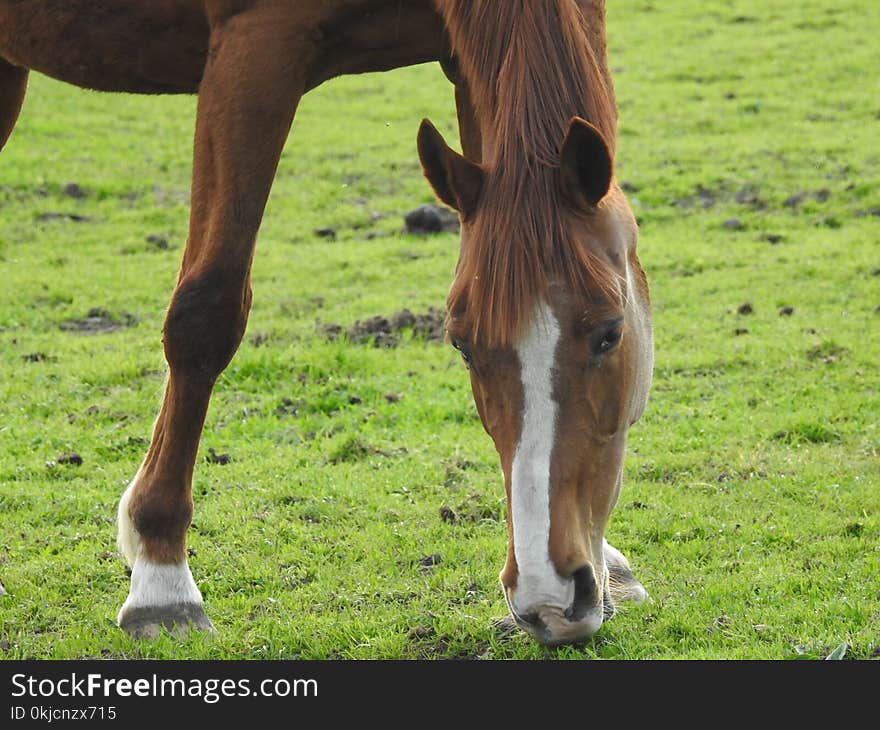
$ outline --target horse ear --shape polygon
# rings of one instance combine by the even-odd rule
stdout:
[[[593,209],[608,192],[613,176],[613,163],[609,149],[602,135],[596,127],[581,118],[575,117],[571,120],[560,154],[560,169],[563,189],[570,202],[578,208]]]
[[[464,219],[471,217],[476,210],[483,183],[483,169],[447,146],[440,132],[425,118],[420,125],[417,140],[418,151],[424,174],[440,200],[458,211]]]

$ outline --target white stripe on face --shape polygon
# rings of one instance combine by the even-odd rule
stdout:
[[[550,525],[550,461],[555,441],[557,406],[553,398],[553,376],[556,348],[560,333],[559,324],[549,306],[542,302],[536,309],[532,325],[516,347],[520,363],[524,402],[519,442],[514,457],[511,474],[511,503],[514,545],[518,576],[512,603],[517,613],[526,614],[539,605],[552,605],[567,609],[574,600],[574,584],[558,575],[551,561],[549,551]]]

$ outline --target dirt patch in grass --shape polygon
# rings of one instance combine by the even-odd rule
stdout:
[[[208,463],[220,465],[226,465],[230,463],[232,459],[228,453],[217,453],[213,447],[210,447],[205,458]]]
[[[412,640],[421,640],[428,639],[436,635],[436,632],[432,626],[423,625],[421,626],[416,626],[408,632],[408,638]]]
[[[761,197],[759,189],[756,185],[748,183],[736,189],[729,183],[722,183],[711,188],[698,183],[691,194],[676,199],[671,203],[674,207],[682,209],[707,210],[721,204],[737,204],[753,211],[764,211],[770,207],[765,199]],[[814,201],[820,203],[826,203],[831,197],[831,191],[826,188],[814,190],[799,190],[791,194],[782,201],[782,207],[789,210],[795,211],[808,201]]]
[[[425,313],[415,314],[408,309],[402,309],[388,317],[381,315],[374,316],[364,320],[359,320],[349,327],[334,323],[319,325],[319,331],[327,340],[334,341],[344,337],[350,342],[358,344],[371,344],[376,347],[392,348],[399,344],[401,331],[411,330],[416,337],[433,342],[439,342],[443,340],[445,332],[445,311],[431,306]]]
[[[441,563],[442,559],[440,553],[433,553],[422,557],[417,561],[418,565],[419,571],[423,573],[427,573],[431,572],[433,568]]]
[[[75,199],[84,199],[87,195],[86,191],[76,182],[71,182],[64,185],[61,190],[61,193],[65,196]]]
[[[50,222],[63,220],[80,223],[92,221],[89,217],[71,213],[57,212],[47,212],[36,215],[36,220],[39,222]]]
[[[819,423],[809,422],[801,422],[778,432],[773,435],[774,439],[790,444],[809,443],[831,443],[840,441],[840,434],[833,430]]]
[[[280,417],[287,416],[292,416],[296,417],[299,413],[300,409],[306,404],[302,399],[294,400],[287,397],[283,397],[280,405],[276,407],[275,414]]]
[[[51,361],[55,361],[58,359],[56,357],[48,355],[42,352],[34,352],[26,355],[22,356],[22,360],[26,362],[34,363]]]
[[[409,636],[420,659],[438,659],[436,658],[463,660],[476,660],[481,658],[488,649],[488,643],[480,642],[476,646],[464,647],[453,637],[447,634],[437,636],[433,631],[420,626],[414,632],[410,632]]]
[[[442,521],[449,524],[466,523],[478,523],[484,521],[501,522],[504,518],[504,500],[488,498],[480,494],[472,494],[454,507],[443,505],[439,508],[439,515]]]
[[[331,240],[335,240],[337,236],[336,229],[329,227],[324,227],[313,230],[313,232],[317,237],[324,238]]]
[[[821,190],[811,191],[801,190],[789,196],[783,203],[784,207],[789,208],[797,208],[807,200],[811,199],[821,203],[826,202],[831,196],[829,189],[819,189]]]
[[[697,184],[695,191],[692,195],[674,200],[672,204],[676,207],[687,209],[697,207],[707,209],[715,206],[722,194],[720,191],[710,189],[701,184]]]
[[[465,473],[471,470],[480,468],[481,465],[466,459],[453,459],[444,462],[445,471],[444,486],[448,488],[453,487],[463,482],[466,478]]]
[[[761,199],[758,193],[758,189],[753,185],[747,184],[735,193],[734,198],[737,203],[741,205],[750,207],[754,210],[762,210],[766,209],[767,205],[765,201]]]
[[[376,447],[364,441],[356,436],[352,436],[334,448],[327,459],[327,463],[333,465],[348,462],[356,462],[371,457],[390,458],[404,455],[409,452],[406,447],[400,447],[395,449],[385,450]]]
[[[121,318],[116,317],[106,310],[101,308],[91,308],[84,318],[66,320],[59,325],[61,330],[86,334],[95,334],[106,333],[137,325],[137,319],[131,313],[123,312]]]
[[[772,233],[767,233],[760,236],[760,240],[768,242],[772,245],[776,245],[785,240],[785,238],[782,234]]]
[[[151,234],[146,236],[145,241],[151,249],[158,250],[169,250],[170,247],[167,236],[160,234]]]
[[[70,452],[59,455],[56,459],[56,463],[62,465],[66,465],[81,466],[83,463],[83,459],[81,455],[75,452]]]
[[[377,451],[373,446],[356,437],[351,437],[333,450],[328,460],[329,464],[336,464],[346,462],[354,462],[359,461],[373,454]]]
[[[847,348],[841,346],[831,341],[827,341],[817,345],[813,346],[806,351],[806,355],[809,360],[817,360],[827,364],[831,364],[839,361],[844,354],[847,353]]]

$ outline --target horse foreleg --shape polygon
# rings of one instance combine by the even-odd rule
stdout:
[[[482,135],[477,119],[475,108],[467,81],[459,69],[458,62],[452,57],[441,59],[441,67],[449,80],[454,84],[457,115],[460,141],[463,155],[471,161],[478,163],[482,160]]]
[[[0,58],[0,151],[4,147],[17,121],[22,105],[27,85],[28,70],[10,64],[4,60]]]
[[[118,545],[132,567],[130,592],[118,615],[118,625],[134,636],[154,636],[164,627],[180,631],[189,628],[211,629],[187,562],[186,535],[193,512],[191,482],[198,445],[214,381],[231,360],[243,336],[251,303],[250,270],[255,240],[278,161],[301,94],[313,52],[294,25],[289,10],[277,14],[258,6],[212,28],[211,51],[200,90],[196,125],[190,229],[178,281],[164,324],[164,351],[170,369],[163,401],[146,458],[119,504]]]

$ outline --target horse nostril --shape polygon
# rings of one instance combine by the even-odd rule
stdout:
[[[524,628],[535,629],[541,628],[542,622],[537,611],[531,611],[527,613],[519,614],[514,608],[512,604],[508,602],[509,609],[516,622]]]
[[[565,613],[566,618],[575,622],[582,620],[590,610],[595,608],[598,602],[598,586],[592,566],[587,565],[573,572],[572,578],[574,582],[574,599],[572,605]]]
[[[543,624],[538,613],[534,611],[525,614],[521,614],[515,610],[508,588],[505,588],[503,593],[511,615],[518,624],[525,628],[533,630],[542,630]]]

